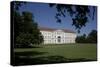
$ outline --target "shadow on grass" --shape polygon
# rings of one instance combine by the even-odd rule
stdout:
[[[41,55],[46,54],[46,52],[41,52],[34,51],[30,52],[16,52],[14,58],[13,64],[14,66],[25,65],[29,65],[42,64],[49,64],[58,63],[62,63],[75,62],[89,61],[93,61],[94,60],[84,58],[80,58],[74,59],[65,58],[62,56],[47,56],[43,57],[43,55],[42,57],[38,57],[38,55]],[[34,57],[35,56],[37,57]]]
[[[32,51],[27,51],[25,52],[17,52],[13,53],[15,54],[15,57],[22,57],[20,56],[24,57],[28,57],[33,56],[42,55],[48,52],[44,52]]]

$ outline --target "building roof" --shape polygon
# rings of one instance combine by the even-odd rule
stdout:
[[[57,29],[45,27],[39,27],[40,31],[48,31],[52,32],[57,30],[61,30],[68,33],[76,33],[74,31],[66,29]]]

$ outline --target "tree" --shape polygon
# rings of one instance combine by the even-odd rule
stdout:
[[[93,43],[97,43],[97,31],[96,30],[92,30],[88,35],[87,39],[89,43],[90,42]]]
[[[16,27],[20,28],[20,30],[16,32],[20,33],[19,34],[16,38],[16,42],[20,44],[23,44],[25,46],[26,45],[27,46],[32,43],[33,44],[39,44],[43,42],[43,39],[41,34],[38,28],[37,22],[36,24],[32,19],[32,14],[29,12],[23,12],[22,15],[22,22],[19,23],[20,24],[21,23],[21,25]]]
[[[75,26],[76,29],[78,30],[78,32],[80,32],[80,30],[82,27],[85,27],[87,22],[89,21],[89,17],[92,17],[92,20],[94,18],[94,13],[95,13],[95,6],[92,6],[91,10],[89,6],[86,6],[84,5],[84,6],[82,5],[49,4],[50,7],[55,7],[57,9],[57,13],[56,13],[55,17],[57,19],[57,22],[61,23],[61,17],[66,17],[66,15],[68,15],[68,14],[72,17],[72,20],[73,21],[72,24],[73,26]],[[91,12],[93,13],[91,14]],[[93,12],[92,12],[93,9]],[[93,15],[92,15],[93,14]]]
[[[16,8],[12,8],[15,10],[11,13],[13,13],[13,20],[14,26],[14,30],[15,36],[14,34],[15,39],[15,43],[18,44],[20,44],[20,46],[25,47],[27,47],[31,44],[39,44],[43,42],[43,37],[40,32],[38,28],[38,24],[34,21],[34,17],[33,17],[32,13],[28,12],[23,11],[25,12],[19,12],[19,7],[22,7],[15,4],[18,4],[16,3],[22,4],[19,2],[14,2],[14,7],[18,7]]]
[[[76,41],[76,43],[97,43],[97,31],[96,30],[92,30],[87,36],[84,34],[80,36],[77,36]]]
[[[80,36],[77,36],[76,41],[76,43],[86,43],[86,34],[84,34]]]

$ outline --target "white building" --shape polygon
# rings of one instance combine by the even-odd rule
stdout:
[[[65,29],[58,29],[46,28],[42,27],[41,29],[40,27],[40,31],[43,36],[44,40],[44,44],[57,44],[70,43],[75,43],[76,35],[77,34],[73,31]]]

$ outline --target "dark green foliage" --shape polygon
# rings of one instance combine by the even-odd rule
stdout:
[[[21,7],[23,3],[24,2],[16,2],[15,0],[14,5],[14,9],[12,13],[13,13],[13,18],[14,28],[14,32],[15,36],[14,34],[15,40],[15,48],[17,44],[18,46],[18,44],[22,47],[27,47],[34,44],[39,44],[43,42],[43,38],[38,28],[38,24],[34,21],[34,18],[32,14],[33,13],[27,12],[23,11],[25,12],[21,12],[17,11],[19,10],[19,7]]]
[[[78,43],[97,43],[97,31],[96,30],[92,30],[87,36],[84,34],[81,36],[77,36],[76,41]]]
[[[84,34],[81,36],[77,36],[76,41],[78,43],[86,43],[86,35]]]
[[[57,21],[57,22],[61,23],[61,17],[67,17],[65,16],[69,14],[72,18],[72,22],[73,20],[72,24],[74,27],[75,25],[75,27],[78,31],[79,33],[81,28],[86,26],[86,24],[89,20],[90,15],[91,16],[94,16],[95,10],[95,6],[92,6],[92,9],[89,8],[89,6],[77,5],[72,5],[58,4],[49,4],[50,7],[54,7],[54,5],[57,10],[56,16],[55,17]],[[92,12],[91,10],[93,10],[93,13],[92,14],[94,15],[89,14]]]
[[[88,42],[95,43],[97,43],[97,31],[96,30],[92,30],[89,34],[87,38]]]
[[[16,43],[20,44],[24,45],[23,44],[28,46],[28,45],[32,43],[33,44],[39,44],[43,42],[43,38],[38,28],[37,22],[36,24],[32,19],[32,14],[29,12],[23,12],[21,18],[22,18],[20,22],[18,24],[20,25],[15,27],[17,27],[16,29],[17,31],[17,28],[19,29],[16,33],[18,32],[19,33],[16,37]],[[16,19],[16,21],[17,21],[17,20]]]
[[[19,35],[19,31],[21,31],[22,22],[22,18],[18,12],[16,11],[14,11],[13,14],[13,20],[12,18],[14,25],[14,32],[16,32],[16,33],[15,37]]]

